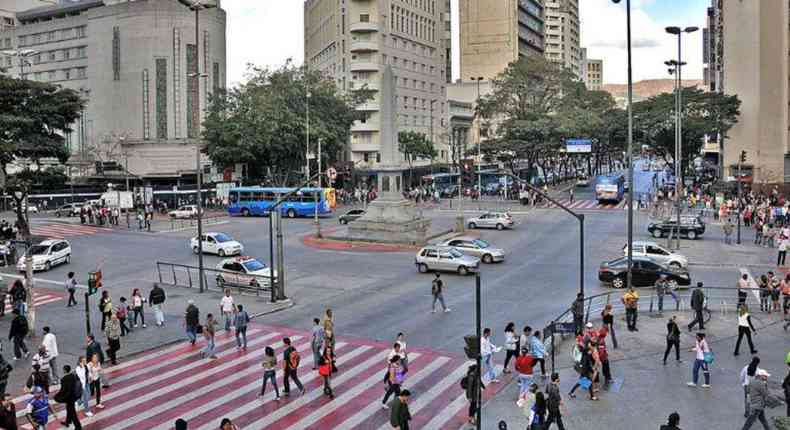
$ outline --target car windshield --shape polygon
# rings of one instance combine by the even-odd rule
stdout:
[[[463,253],[454,248],[453,248],[449,250],[449,254],[453,257],[455,258],[459,258],[463,256]]]
[[[50,246],[39,245],[35,245],[31,247],[27,253],[29,255],[44,255],[48,253],[49,247]]]
[[[610,267],[614,267],[623,266],[627,265],[627,259],[625,258],[622,258],[618,259],[608,262],[608,264]]]
[[[231,237],[223,233],[219,233],[214,236],[215,240],[220,243],[228,242],[233,240]]]
[[[244,261],[243,265],[247,270],[248,271],[252,272],[253,271],[257,271],[265,269],[266,267],[265,265],[256,260],[249,260],[245,262]]]
[[[480,239],[476,239],[472,242],[480,248],[483,249],[483,248],[487,248],[491,245],[489,243],[484,240]]]

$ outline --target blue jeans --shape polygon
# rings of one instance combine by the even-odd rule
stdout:
[[[91,396],[90,384],[86,382],[83,387],[83,392],[80,401],[81,405],[82,403],[83,408],[86,412],[89,411],[89,403]]]
[[[708,364],[703,360],[695,359],[693,369],[693,382],[696,384],[699,378],[699,370],[702,369],[704,374],[705,384],[710,384],[710,376]]]
[[[520,394],[522,394],[528,391],[529,387],[533,380],[533,376],[524,374],[518,373],[518,378],[520,390]]]
[[[230,313],[224,312],[223,311],[225,331],[229,331],[233,321],[233,313]]]
[[[188,326],[186,329],[186,334],[190,342],[194,343],[196,340],[197,336],[196,335],[196,329],[197,328]]]
[[[496,373],[492,362],[493,356],[492,354],[486,354],[482,356],[483,366],[484,371],[483,376],[484,380],[487,376],[488,382],[496,378]]]
[[[213,336],[207,338],[207,343],[204,349],[203,350],[204,353],[209,356],[213,356],[214,355],[215,343],[214,337]]]
[[[238,347],[242,347],[243,346],[246,350],[247,344],[247,337],[246,335],[247,327],[245,326],[241,327],[236,327],[235,334],[236,342]]]

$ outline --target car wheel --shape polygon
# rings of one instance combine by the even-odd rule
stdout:
[[[223,257],[224,259],[225,255],[226,255],[224,250],[222,249],[221,248],[218,252],[219,257]]]
[[[669,266],[675,268],[679,269],[683,267],[681,265],[680,263],[676,261],[673,261],[669,263]]]
[[[250,215],[250,211],[246,208],[243,208],[241,212],[242,216],[247,217],[251,216]]]
[[[287,212],[287,216],[290,218],[294,218],[296,217],[296,213],[294,209],[289,209]]]
[[[493,258],[492,255],[488,254],[485,254],[484,256],[483,254],[482,261],[485,263],[489,264],[493,262]]]
[[[66,264],[70,264],[70,254],[67,254],[64,260],[65,265]]]
[[[257,289],[261,287],[256,279],[253,279],[250,283],[250,287]]]
[[[44,269],[46,271],[50,271],[51,268],[51,264],[48,260],[45,264]]]
[[[693,240],[695,240],[697,237],[697,235],[695,231],[693,230],[689,230],[687,234],[688,239]]]
[[[468,225],[468,228],[473,229],[477,228],[476,227],[476,224],[474,222],[470,222]]]
[[[221,289],[224,288],[225,284],[225,282],[224,278],[220,275],[219,274],[216,278],[216,281],[217,287]]]
[[[501,230],[505,229],[504,228],[503,224],[497,224],[496,227],[496,229],[501,231]]]
[[[652,236],[655,238],[660,238],[662,237],[661,230],[657,229],[654,229],[652,232]]]
[[[466,276],[469,272],[468,268],[464,266],[459,266],[457,272],[458,270],[458,274],[462,276]]]
[[[62,216],[61,215],[59,211],[58,213],[56,210],[55,214],[57,218],[58,216],[58,218]]]
[[[341,218],[339,221],[341,225],[342,224],[344,225],[348,223],[348,221],[344,219]]]
[[[668,288],[673,291],[678,289],[678,282],[675,280],[669,280],[667,284]]]
[[[616,277],[612,282],[612,286],[617,289],[621,289],[624,288],[625,284],[625,280],[621,277]]]
[[[422,263],[421,263],[419,264],[418,265],[418,271],[421,273],[427,273],[429,270],[428,266],[426,264]]]

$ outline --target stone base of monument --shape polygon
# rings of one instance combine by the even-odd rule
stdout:
[[[417,245],[423,245],[428,240],[431,220],[423,217],[419,213],[413,202],[405,200],[375,200],[369,204],[365,215],[359,219],[349,224],[346,240]]]

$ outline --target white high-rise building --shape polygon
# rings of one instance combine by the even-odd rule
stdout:
[[[545,0],[545,55],[548,60],[558,63],[572,71],[582,80],[584,72],[582,68],[582,55],[580,41],[579,0]]]

